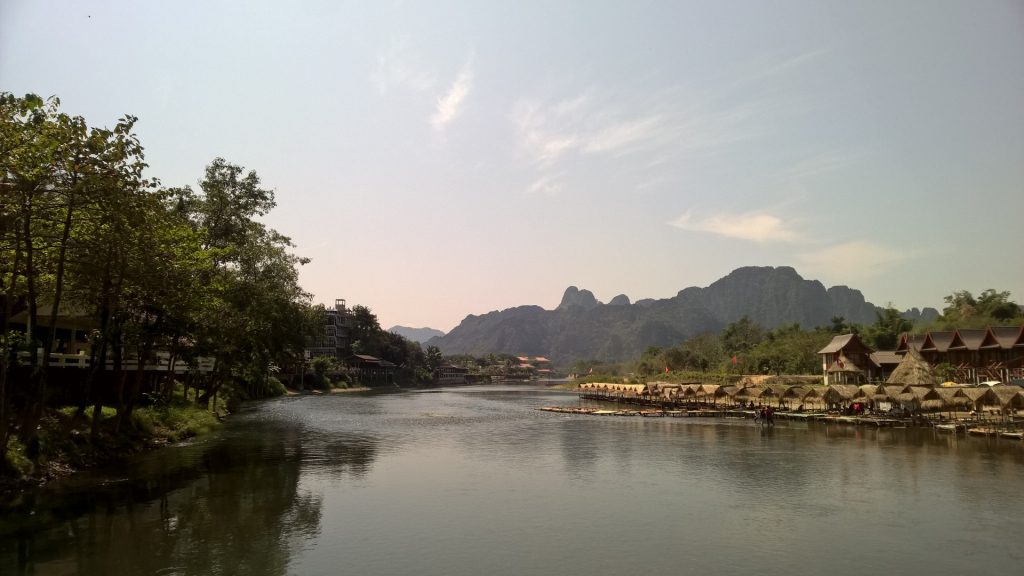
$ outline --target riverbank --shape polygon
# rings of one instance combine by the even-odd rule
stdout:
[[[182,401],[169,406],[136,408],[132,413],[131,422],[123,422],[118,427],[116,411],[104,406],[96,434],[92,435],[90,418],[77,416],[73,407],[49,409],[40,422],[36,440],[27,447],[14,438],[10,438],[5,457],[0,462],[0,496],[5,496],[27,487],[41,484],[70,475],[78,471],[118,461],[137,454],[189,438],[205,434],[217,428],[226,412],[221,409],[216,414],[207,409]]]

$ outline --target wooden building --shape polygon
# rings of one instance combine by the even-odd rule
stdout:
[[[388,361],[368,355],[351,355],[344,360],[351,374],[358,382],[367,386],[395,386],[394,374],[396,365]]]
[[[433,375],[434,383],[443,384],[465,384],[467,381],[468,368],[461,367],[448,364],[434,368]]]
[[[951,331],[938,331],[921,334],[902,334],[896,350],[897,354],[903,355],[913,348],[931,365],[948,364],[954,371],[952,379],[959,383],[978,383],[986,381],[1009,382],[1024,379],[1024,326],[996,326],[983,329],[959,329]]]
[[[836,335],[832,341],[817,353],[822,356],[822,365],[825,385],[836,384],[858,384],[878,377],[879,367],[871,360],[871,355],[874,351],[862,342],[857,334]]]

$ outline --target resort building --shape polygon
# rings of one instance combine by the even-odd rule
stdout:
[[[433,375],[434,381],[439,384],[463,384],[467,382],[467,375],[470,369],[448,364],[434,368]]]
[[[902,333],[895,351],[874,351],[862,342],[855,333],[835,336],[830,343],[818,352],[821,356],[825,384],[854,384],[871,381],[885,380],[911,349],[931,366],[948,365],[950,380],[963,384],[975,384],[985,382],[1000,382],[1007,383],[1024,380],[1024,326],[997,326],[983,329],[963,329],[929,332],[922,334]]]
[[[856,384],[869,381],[873,378],[881,378],[879,366],[871,359],[871,355],[874,351],[862,342],[857,334],[836,335],[829,344],[817,353],[822,356],[822,362],[825,384]]]
[[[914,348],[931,365],[947,364],[953,371],[953,380],[959,383],[978,383],[988,381],[1008,382],[1024,379],[1024,326],[997,326],[984,329],[959,329],[951,331],[937,331],[918,335],[902,334],[895,352],[902,355]]]
[[[345,359],[345,363],[349,370],[349,374],[353,376],[356,381],[365,385],[370,386],[395,385],[394,374],[396,365],[388,361],[368,355],[352,355]]]
[[[325,356],[341,360],[347,357],[351,350],[351,336],[353,324],[353,316],[346,306],[346,301],[342,299],[336,299],[333,308],[325,307],[323,331],[306,349],[306,358],[313,358]]]

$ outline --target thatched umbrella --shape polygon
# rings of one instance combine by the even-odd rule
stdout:
[[[889,376],[886,383],[899,383],[917,386],[929,386],[934,387],[938,382],[931,365],[921,357],[920,353],[913,348],[909,348],[903,359],[894,371]]]

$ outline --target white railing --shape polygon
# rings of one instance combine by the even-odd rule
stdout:
[[[51,353],[48,366],[67,368],[87,368],[91,366],[90,357],[83,352],[78,354],[65,354]],[[172,372],[170,354],[165,352],[157,352],[151,360],[145,364],[144,370],[148,371],[167,372]],[[215,359],[202,357],[198,359],[196,370],[201,373],[208,373],[213,371]],[[180,358],[174,363],[173,374],[184,374],[190,371],[188,364]],[[127,371],[132,371],[138,368],[138,359],[127,359],[122,364],[122,368]],[[18,352],[19,361],[27,363],[30,357],[29,352]],[[113,371],[114,362],[108,358],[105,368]],[[42,359],[42,350],[38,350],[38,362]]]

